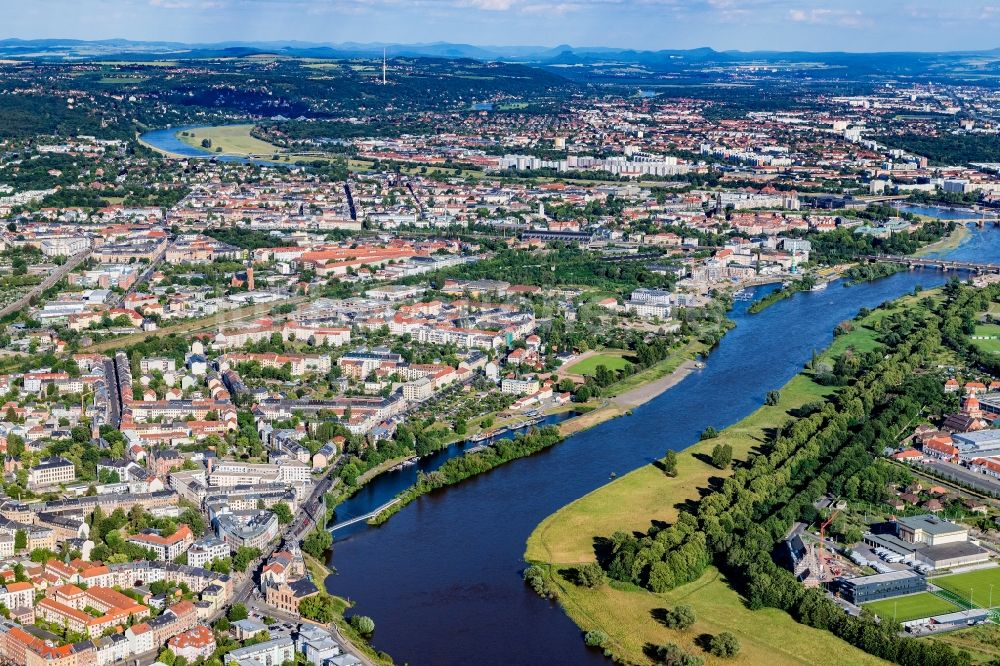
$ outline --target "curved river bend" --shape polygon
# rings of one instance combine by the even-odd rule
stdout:
[[[836,323],[853,317],[861,307],[874,307],[921,286],[940,285],[948,276],[937,271],[912,271],[846,289],[834,283],[826,291],[799,293],[755,315],[746,314],[747,302],[737,302],[730,315],[737,325],[710,355],[705,366],[662,395],[635,410],[632,416],[616,419],[576,435],[538,455],[516,461],[454,487],[420,498],[379,528],[353,527],[338,533],[329,562],[339,572],[326,580],[328,591],[357,601],[355,612],[370,615],[377,623],[374,646],[391,654],[397,663],[420,665],[598,664],[608,662],[595,651],[586,649],[577,628],[558,606],[536,596],[520,580],[526,539],[537,524],[560,507],[608,482],[610,472],[620,475],[659,458],[668,447],[682,449],[692,443],[706,426],[726,427],[760,407],[768,390],[780,388],[801,369],[813,352],[829,345]],[[360,514],[391,498],[405,483],[391,476],[377,478],[357,497],[337,509],[347,517]],[[973,231],[968,240],[946,256],[957,259],[1000,261],[1000,231]]]

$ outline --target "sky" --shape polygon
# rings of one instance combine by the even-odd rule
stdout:
[[[225,41],[268,41],[422,43],[443,41],[481,45],[604,46],[652,50],[709,46],[720,50],[905,51],[983,50],[1000,47],[1000,0],[0,0],[0,37],[157,40],[202,43]]]

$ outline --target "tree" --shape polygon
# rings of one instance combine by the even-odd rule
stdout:
[[[165,648],[158,656],[158,661],[162,662],[168,666],[174,666],[176,660],[176,656],[169,648]]]
[[[271,507],[271,511],[277,516],[279,523],[284,524],[292,523],[293,517],[290,507],[285,502],[278,502]]]
[[[713,449],[711,454],[712,464],[718,468],[723,470],[728,468],[732,461],[733,450],[731,445],[727,444],[717,444]]]
[[[15,533],[14,547],[16,551],[20,551],[26,548],[28,544],[27,535],[24,530],[18,529]]]
[[[332,545],[332,535],[326,530],[318,526],[314,531],[310,533],[302,543],[302,549],[307,553],[319,559],[323,558],[327,549]]]
[[[351,617],[350,622],[353,627],[363,636],[367,637],[373,635],[375,628],[375,624],[371,617],[361,615],[356,615]]]
[[[233,557],[233,569],[240,572],[245,572],[250,562],[262,555],[260,549],[254,547],[240,546]]]
[[[581,585],[590,588],[594,588],[599,587],[605,583],[606,577],[604,570],[596,563],[589,563],[577,569],[577,582]]]
[[[712,637],[709,643],[709,652],[716,657],[725,658],[733,658],[740,652],[740,643],[736,636],[728,632],[723,632]]]
[[[579,402],[586,402],[590,400],[592,396],[591,388],[585,384],[579,387],[573,396],[574,401]]]
[[[688,605],[683,604],[677,606],[666,614],[664,621],[665,626],[672,629],[685,630],[691,627],[694,623],[696,619],[694,609]]]
[[[702,432],[700,436],[700,440],[706,440],[716,438],[720,435],[716,428],[709,426]]]
[[[319,593],[302,599],[299,605],[299,613],[305,618],[325,624],[333,621],[336,617],[337,613],[337,609],[333,599],[330,595],[324,592]]]
[[[765,400],[765,404],[769,406],[774,406],[778,404],[780,400],[780,391],[776,390],[772,390],[767,392]]]
[[[678,645],[671,643],[667,643],[657,648],[656,653],[658,662],[667,666],[701,666],[703,659],[695,655],[689,654]]]
[[[232,605],[227,613],[227,617],[230,622],[234,622],[248,618],[248,612],[245,605],[237,603]]]
[[[589,647],[602,647],[608,639],[608,635],[599,630],[590,630],[585,633],[584,638],[585,644]]]
[[[664,473],[672,477],[677,475],[677,470],[678,460],[676,451],[672,450],[668,450],[663,460],[663,465]]]

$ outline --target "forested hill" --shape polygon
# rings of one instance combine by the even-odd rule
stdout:
[[[268,56],[152,63],[143,61],[93,61],[68,63],[41,61],[0,62],[0,138],[28,138],[34,136],[87,134],[109,139],[134,135],[135,128],[194,122],[287,118],[338,119],[369,113],[396,116],[401,113],[442,112],[472,112],[478,102],[491,102],[499,112],[509,107],[526,113],[553,105],[577,90],[577,85],[554,73],[525,65],[461,59],[408,57],[389,60],[384,86],[381,59],[321,60]]]

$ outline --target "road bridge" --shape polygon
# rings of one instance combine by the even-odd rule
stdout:
[[[911,268],[930,268],[947,271],[965,271],[977,273],[1000,273],[1000,265],[988,263],[970,262],[900,255],[883,255],[869,255],[864,258],[869,262],[886,263],[896,263],[905,265]]]

